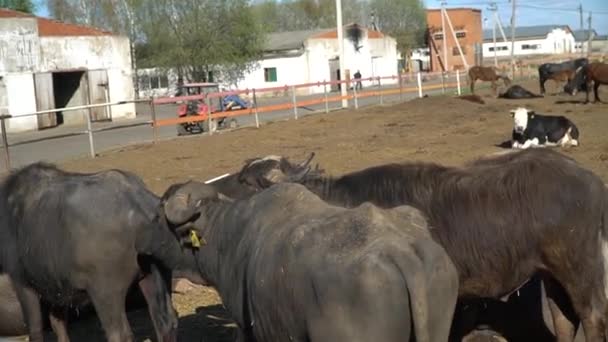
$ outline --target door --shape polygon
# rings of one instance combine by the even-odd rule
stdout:
[[[108,79],[106,70],[89,70],[87,73],[88,78],[89,100],[89,104],[100,104],[109,102],[109,90]],[[91,121],[102,121],[111,120],[111,107],[96,107],[91,109]]]
[[[37,111],[56,109],[55,105],[53,85],[53,77],[52,73],[38,73],[34,75],[35,92],[36,102],[36,107]],[[49,113],[47,114],[41,114],[37,116],[38,125],[38,129],[43,129],[57,126],[57,113]]]
[[[330,59],[329,61],[330,77],[330,81],[334,82],[335,81],[339,80],[339,61],[336,57],[336,59]],[[331,84],[331,91],[338,91],[340,87],[336,84]]]

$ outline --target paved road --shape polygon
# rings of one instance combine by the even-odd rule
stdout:
[[[43,131],[39,131],[16,134],[9,134],[9,148],[12,168],[19,167],[37,161],[59,162],[70,159],[90,155],[89,138],[85,132],[87,126],[61,126]],[[105,151],[125,145],[152,141],[152,129],[149,123],[151,119],[149,106],[145,104],[138,104],[136,119],[118,121],[107,123],[95,123],[93,128],[98,131],[94,133],[94,144],[96,153]],[[290,119],[294,118],[293,109],[260,114],[259,118],[261,124],[271,121]],[[175,118],[177,105],[163,105],[157,107],[157,118]],[[324,112],[326,106],[322,103],[308,107],[298,107],[298,117]],[[176,138],[176,126],[159,127],[159,139]],[[258,106],[288,102],[290,97],[258,99]],[[253,116],[244,116],[236,118],[239,127],[255,125],[255,120]],[[359,107],[379,104],[378,96],[359,99]],[[402,101],[399,95],[383,96],[383,102],[387,104]],[[404,101],[417,97],[417,93],[404,93],[402,99]],[[302,100],[323,97],[322,95],[299,96],[297,100]],[[6,170],[4,157],[0,153],[0,170]],[[334,110],[340,107],[340,102],[334,102],[330,104],[330,109]],[[441,93],[440,89],[424,92],[430,95]],[[354,108],[354,102],[350,99],[349,108]]]

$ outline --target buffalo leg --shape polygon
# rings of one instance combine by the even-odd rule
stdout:
[[[574,340],[576,330],[578,323],[578,319],[566,292],[564,290],[554,279],[547,276],[543,280],[547,297],[548,304],[551,314],[557,342],[570,342]]]
[[[24,318],[27,326],[30,342],[43,342],[43,325],[40,301],[37,292],[30,288],[20,283],[14,282],[14,288],[23,311]]]
[[[177,328],[177,317],[172,305],[171,296],[171,274],[167,271],[163,272],[153,263],[150,267],[150,273],[139,281],[139,286],[147,302],[150,316],[154,326],[158,341],[161,342],[171,342],[176,341],[177,335],[176,326]]]
[[[496,81],[492,81],[491,86],[492,89],[496,97],[498,95],[497,92],[497,86]]]
[[[67,320],[67,309],[55,309],[51,310],[49,319],[51,324],[51,328],[57,337],[57,342],[68,342],[70,341],[67,329],[66,318]]]
[[[540,77],[539,79],[540,87],[540,91],[541,95],[544,95],[545,93],[545,87],[544,85],[546,81],[544,78]]]
[[[474,94],[474,89],[475,81],[477,81],[473,79],[471,80],[470,81],[470,86],[471,94]]]
[[[126,282],[127,286],[120,288],[121,286],[114,287],[101,284],[92,288],[88,291],[102,326],[105,332],[108,342],[133,342],[133,337],[126,314],[125,307],[125,301],[129,283]],[[124,283],[118,280],[117,284]]]

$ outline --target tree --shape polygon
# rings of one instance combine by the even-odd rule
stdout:
[[[426,15],[424,6],[421,0],[371,0],[370,5],[371,10],[375,12],[376,22],[379,29],[397,39],[397,46],[398,50],[404,53],[413,48],[419,46],[424,45],[424,39],[426,28]]]
[[[18,11],[29,13],[33,13],[36,9],[34,4],[32,0],[0,0],[0,8],[7,8]]]

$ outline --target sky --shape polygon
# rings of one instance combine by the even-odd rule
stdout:
[[[580,30],[580,15],[578,10],[579,4],[582,4],[583,10],[583,18],[584,28],[587,29],[588,25],[587,19],[589,15],[589,11],[593,11],[592,18],[592,27],[599,34],[608,34],[608,0],[516,0],[516,27],[521,26],[544,25],[554,24],[567,25],[573,30]],[[484,20],[484,29],[491,29],[492,25],[492,12],[488,10],[488,5],[491,1],[468,0],[446,0],[447,3],[446,8],[455,7],[469,7],[482,9],[482,20]],[[495,0],[498,7],[498,13],[504,26],[510,26],[510,21],[512,10],[512,4],[507,0]],[[427,8],[440,8],[441,4],[440,0],[423,0]]]
[[[578,10],[579,4],[582,4],[583,10],[583,18],[584,28],[587,29],[588,25],[587,19],[589,15],[589,11],[593,11],[592,18],[592,26],[598,34],[608,35],[608,0],[516,0],[516,26],[525,26],[550,24],[569,25],[571,29],[576,30],[580,29],[580,16]],[[482,16],[484,20],[484,28],[491,28],[492,23],[491,16],[492,12],[488,10],[488,5],[491,1],[469,0],[447,0],[447,7],[470,7],[482,9]],[[512,6],[509,0],[494,0],[497,4],[500,18],[504,26],[509,26]],[[48,16],[48,11],[45,0],[36,0],[37,6],[37,14],[43,16]],[[423,0],[427,8],[440,8],[440,0]]]

